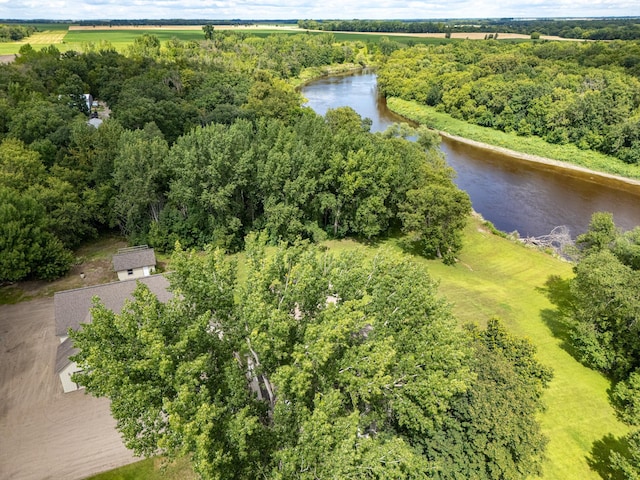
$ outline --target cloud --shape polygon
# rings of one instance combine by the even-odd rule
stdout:
[[[433,18],[548,17],[621,16],[637,16],[637,0],[503,0],[499,2],[492,0],[452,0],[445,2],[410,0],[381,0],[377,2],[358,0],[347,2],[343,0],[328,0],[321,2],[306,0],[243,0],[237,1],[221,0],[205,3],[200,0],[85,0],[80,2],[68,0],[51,0],[45,3],[40,0],[0,0],[0,18],[11,19],[100,19],[181,18],[226,19],[234,18],[251,19],[295,19],[304,18],[327,19],[352,19]]]

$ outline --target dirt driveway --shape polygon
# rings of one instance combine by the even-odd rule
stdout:
[[[123,445],[110,414],[108,401],[91,397],[80,391],[64,394],[54,368],[58,340],[54,333],[54,307],[52,298],[43,298],[17,304],[0,306],[0,479],[40,480],[45,479],[75,480],[84,478],[92,474],[126,464],[137,460]]]

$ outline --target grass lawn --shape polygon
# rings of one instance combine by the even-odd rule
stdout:
[[[455,314],[462,323],[469,322],[483,325],[491,316],[498,316],[513,333],[528,338],[537,348],[539,361],[553,368],[554,377],[544,397],[547,408],[540,418],[543,429],[549,440],[543,478],[556,480],[577,479],[601,479],[600,475],[590,468],[592,449],[608,439],[617,439],[627,433],[628,428],[617,420],[608,400],[607,391],[611,383],[600,374],[579,364],[563,346],[564,339],[554,333],[561,334],[555,309],[544,293],[546,279],[552,274],[569,279],[572,275],[572,265],[484,231],[475,220],[467,228],[464,247],[456,267],[447,267],[436,261],[428,261],[431,276],[440,281],[439,292],[452,302]]]
[[[89,477],[90,480],[193,480],[199,478],[193,472],[188,461],[182,459],[174,463],[163,466],[162,459],[147,459],[113,470]]]

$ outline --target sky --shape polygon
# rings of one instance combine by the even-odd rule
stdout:
[[[161,0],[0,0],[0,19],[43,19],[66,20],[117,19],[243,19],[421,19],[464,18],[492,18],[509,17],[524,18],[559,17],[640,16],[640,0],[451,0],[443,1],[429,0],[423,1],[403,0]]]

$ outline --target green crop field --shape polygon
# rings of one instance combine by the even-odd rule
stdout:
[[[204,40],[204,35],[201,29],[197,27],[130,28],[112,27],[100,27],[68,30],[69,24],[37,24],[39,31],[23,41],[0,43],[0,55],[13,54],[18,53],[21,46],[27,43],[37,49],[52,45],[63,51],[73,50],[82,51],[84,46],[92,43],[97,44],[103,41],[109,42],[116,50],[122,51],[138,37],[144,34],[151,34],[157,36],[162,43],[175,38],[183,41]],[[379,42],[382,37],[386,37],[393,41],[404,44],[439,44],[459,40],[451,39],[435,38],[406,35],[389,35],[374,33],[322,32],[307,32],[313,35],[332,34],[337,41]],[[304,33],[304,30],[297,30],[288,25],[278,28],[272,25],[248,27],[235,27],[233,31],[241,31],[254,36],[264,37],[275,34],[281,34],[290,35]]]
[[[137,37],[146,34],[154,35],[163,43],[174,38],[184,41],[197,40],[204,40],[204,35],[202,29],[171,29],[167,28],[159,29],[141,29],[120,29],[106,30],[102,29],[80,30],[70,30],[65,37],[65,43],[67,47],[75,49],[81,49],[82,45],[88,43],[97,43],[104,41],[111,43],[118,51],[133,43]]]

